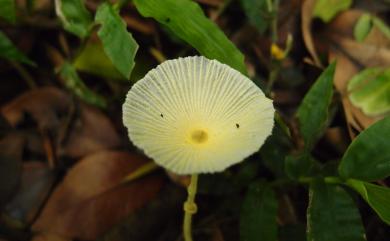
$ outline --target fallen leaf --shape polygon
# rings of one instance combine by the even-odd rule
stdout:
[[[114,148],[121,145],[120,139],[110,119],[109,119],[98,109],[89,105],[84,104],[80,104],[80,110],[77,118],[73,120],[72,127],[69,131],[66,139],[61,140],[62,142],[57,143],[58,153],[60,155],[70,156],[74,158],[79,158],[97,151]]]
[[[223,0],[195,0],[196,2],[200,2],[199,3],[208,5],[217,7],[222,5],[224,3]]]
[[[176,240],[181,231],[181,226],[183,210],[183,203],[185,200],[186,194],[185,189],[171,183],[164,186],[157,197],[155,198],[143,208],[136,211],[127,217],[108,232],[103,235],[99,240],[106,241],[117,241],[140,240],[144,241],[169,240]]]
[[[341,154],[345,152],[348,147],[349,143],[350,142],[344,129],[339,127],[329,127],[331,128],[327,128],[325,134],[324,132],[324,137],[327,142],[330,145]]]
[[[169,177],[172,182],[176,183],[176,184],[186,188],[190,183],[191,177],[187,175],[183,176],[184,175],[178,175],[174,173],[167,170],[166,172],[168,177]]]
[[[322,68],[322,64],[319,58],[315,47],[314,42],[311,31],[313,14],[314,9],[316,1],[314,0],[305,0],[303,4],[302,3],[301,14],[301,28],[304,41],[307,49],[313,59],[315,65]]]
[[[156,30],[155,25],[151,22],[144,19],[140,19],[140,18],[135,16],[135,14],[129,14],[123,16],[123,19],[126,23],[129,28],[140,32],[143,34],[147,35],[151,35],[156,34]]]
[[[18,186],[21,173],[21,166],[23,147],[24,140],[22,136],[18,134],[14,133],[10,133],[2,138],[0,141],[0,211],[2,207],[12,196],[15,193]]]
[[[55,153],[59,156],[68,156],[74,158],[79,158],[91,153],[120,146],[120,139],[111,121],[99,109],[83,103],[75,102],[69,94],[53,87],[43,87],[36,90],[29,91],[18,97],[1,108],[1,113],[10,124],[15,127],[19,126],[27,120],[26,116],[31,116],[37,126],[40,134],[50,133],[50,135],[53,139],[53,145],[57,147]]]
[[[68,173],[62,182],[58,186],[48,201],[41,214],[33,226],[33,230],[38,231],[54,233],[69,237],[85,240],[93,240],[108,230],[114,225],[135,210],[141,207],[151,200],[158,192],[162,186],[163,182],[161,176],[149,176],[130,183],[122,184],[122,179],[130,173],[135,171],[143,165],[148,163],[148,160],[140,156],[126,152],[112,151],[103,151],[88,156],[78,162]]]
[[[50,233],[41,233],[36,235],[30,240],[33,241],[69,241],[73,240],[71,238],[67,238],[62,236]]]
[[[351,138],[355,136],[351,128],[352,127],[360,132],[375,122],[384,116],[374,117],[370,117],[366,115],[358,108],[351,103],[348,97],[347,89],[348,81],[357,73],[361,70],[367,67],[383,67],[390,66],[390,40],[385,38],[385,36],[374,26],[363,42],[357,42],[354,38],[353,30],[355,25],[363,12],[356,10],[349,10],[338,15],[329,25],[326,29],[322,37],[326,36],[329,46],[329,59],[337,59],[337,63],[334,81],[335,86],[341,96],[346,118],[348,125]]]
[[[19,188],[16,194],[7,204],[4,209],[5,214],[11,218],[20,221],[25,224],[30,224],[38,213],[43,203],[46,199],[54,182],[55,178],[53,171],[49,169],[48,165],[43,162],[32,161],[30,162],[25,162],[23,166],[21,178],[21,183]]]
[[[8,122],[14,127],[23,121],[25,114],[31,115],[41,130],[48,129],[56,129],[59,125],[59,120],[57,113],[68,112],[71,102],[71,97],[64,92],[56,88],[50,87],[39,88],[39,89],[26,92],[1,108],[1,113]]]
[[[211,240],[214,241],[223,241],[225,240],[223,236],[223,234],[220,228],[216,225],[215,224],[215,228],[214,226],[212,233],[212,237]]]
[[[46,0],[39,0],[32,2],[34,3],[29,3],[23,0],[17,0],[15,1],[18,9],[23,9],[23,11],[29,11],[32,13],[36,13],[38,12],[42,14],[42,13],[46,13],[48,16],[50,12],[51,13],[52,13],[53,5],[54,5],[54,1]]]

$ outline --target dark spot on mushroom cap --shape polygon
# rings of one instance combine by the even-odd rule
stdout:
[[[240,126],[237,122],[236,125],[237,130]]]
[[[164,116],[161,112],[160,116],[163,118]]]

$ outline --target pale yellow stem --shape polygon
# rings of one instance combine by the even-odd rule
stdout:
[[[186,201],[184,204],[184,215],[183,230],[184,240],[187,241],[192,241],[192,233],[191,229],[192,221],[192,215],[196,213],[197,211],[197,206],[195,202],[195,197],[197,189],[198,175],[194,173],[191,177],[191,180],[189,185],[187,189],[188,193],[188,196]]]

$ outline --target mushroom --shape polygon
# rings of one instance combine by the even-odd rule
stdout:
[[[123,121],[128,130],[129,137],[134,144],[142,150],[159,165],[177,174],[190,174],[219,172],[236,163],[240,162],[253,153],[259,150],[267,136],[272,133],[274,110],[272,103],[252,81],[237,71],[226,65],[200,56],[195,56],[166,61],[147,73],[145,77],[137,82],[128,93],[123,108]]]
[[[159,165],[177,174],[193,174],[189,188],[189,198],[184,206],[186,213],[184,229],[191,223],[191,215],[196,212],[196,206],[194,200],[196,189],[197,174],[206,173],[221,172],[232,165],[240,162],[250,155],[259,150],[267,137],[271,134],[274,123],[274,109],[272,103],[256,85],[248,78],[230,67],[215,60],[210,60],[201,56],[194,56],[165,61],[157,67],[148,72],[146,76],[133,85],[123,105],[123,121],[128,130],[129,137],[134,144],[142,150]],[[184,239],[191,240],[191,236]],[[187,229],[184,236],[188,235]]]

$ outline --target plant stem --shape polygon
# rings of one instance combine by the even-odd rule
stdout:
[[[272,88],[279,74],[280,68],[280,63],[279,63],[275,61],[271,60],[271,69],[267,83],[267,85],[265,91],[265,92],[268,97],[271,93]]]
[[[326,176],[328,177],[324,177],[324,182],[328,184],[343,184],[344,182],[340,177],[334,176]],[[300,177],[297,182],[309,184],[313,181],[315,180],[315,178],[309,177]]]
[[[114,9],[118,10],[116,11],[121,11],[119,10],[129,4],[130,0],[120,0],[113,5],[114,7]]]
[[[278,38],[278,32],[277,28],[278,20],[278,16],[279,0],[274,0],[272,8],[273,16],[271,23],[271,34],[272,42],[275,43],[277,42]]]
[[[344,182],[340,177],[332,176],[327,176],[329,177],[325,177],[324,180],[326,183],[331,184],[343,184]]]
[[[19,63],[14,61],[10,61],[10,64],[17,70],[20,75],[24,80],[30,89],[32,89],[37,88],[37,84],[35,82],[33,78],[29,73],[23,66],[24,65],[19,64]]]
[[[188,196],[186,201],[184,204],[184,213],[183,232],[184,240],[187,241],[193,241],[191,232],[192,233],[191,229],[192,221],[192,215],[196,213],[197,211],[197,206],[195,202],[195,197],[197,189],[198,175],[194,173],[191,177],[191,180],[189,185],[187,188]]]
[[[270,29],[272,44],[276,44],[276,43],[278,39],[277,27],[278,19],[278,14],[279,0],[267,0],[267,5],[268,11],[272,14],[272,18],[270,26]],[[271,63],[270,65],[271,67],[265,92],[268,97],[271,93],[271,92],[273,85],[277,78],[279,74],[280,68],[280,61],[276,60],[274,60],[274,58],[271,53]]]

